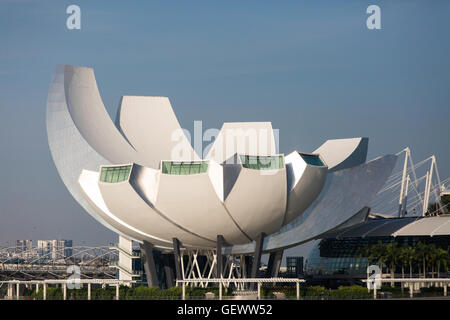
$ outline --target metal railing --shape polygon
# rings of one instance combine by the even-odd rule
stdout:
[[[409,294],[410,298],[414,298],[414,283],[432,283],[439,284],[443,286],[444,296],[447,296],[447,288],[450,282],[450,278],[376,278],[374,279],[363,279],[362,282],[369,283],[373,284],[373,299],[377,299],[377,288],[378,284],[382,284],[383,282],[388,283],[405,283],[409,284]]]
[[[228,284],[233,282],[240,283],[257,283],[257,299],[260,300],[261,298],[261,287],[262,283],[296,283],[296,297],[298,301],[300,298],[300,283],[306,282],[304,279],[290,278],[224,278],[200,278],[196,279],[191,279],[177,280],[176,283],[177,287],[181,282],[182,286],[182,300],[186,299],[185,288],[187,283],[195,283],[199,282],[212,283],[219,283],[219,300],[222,300],[222,296],[223,284]]]
[[[14,299],[14,295],[13,293],[14,289],[14,285],[16,286],[15,295],[17,300],[21,299],[20,298],[20,285],[36,285],[36,293],[39,289],[39,286],[43,286],[43,300],[47,300],[47,286],[51,284],[54,285],[62,284],[63,294],[63,300],[67,300],[67,285],[70,284],[76,285],[77,284],[87,284],[88,290],[88,300],[91,300],[91,284],[111,285],[115,285],[116,291],[115,299],[119,301],[119,295],[120,285],[129,285],[137,281],[131,280],[105,279],[67,279],[63,280],[55,279],[51,279],[47,280],[25,280],[27,281],[16,280],[0,281],[0,284],[8,284],[8,290],[7,295],[8,299]]]

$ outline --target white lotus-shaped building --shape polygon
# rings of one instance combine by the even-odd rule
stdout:
[[[270,122],[252,122],[224,123],[206,157],[197,155],[182,130],[167,97],[122,96],[115,123],[110,118],[102,102],[92,68],[63,65],[57,67],[50,85],[47,107],[47,126],[50,150],[59,173],[70,192],[83,208],[102,224],[121,235],[139,242],[147,242],[162,250],[172,250],[174,237],[186,248],[216,248],[218,234],[222,236],[226,244],[223,252],[245,254],[254,252],[256,240],[263,233],[262,251],[267,252],[293,246],[314,238],[328,231],[359,223],[366,218],[368,211],[364,209],[382,187],[395,165],[396,155],[388,155],[366,162],[368,138],[329,140],[312,153],[294,151],[286,155],[277,154],[274,133]]]

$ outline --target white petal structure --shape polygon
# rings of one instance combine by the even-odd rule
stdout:
[[[150,203],[144,200],[135,189],[130,182],[130,180],[139,180],[145,178],[145,176],[138,175],[132,167],[129,178],[123,181],[114,183],[104,182],[100,180],[96,182],[99,186],[101,194],[111,213],[115,216],[129,225],[135,226],[145,233],[150,234],[158,240],[168,243],[172,243],[172,237],[183,238],[186,246],[209,246],[214,245],[214,239],[209,240],[190,231],[181,227],[169,217],[158,210]],[[142,183],[149,183],[148,180],[139,182],[142,186]],[[109,167],[102,167],[103,170]],[[160,184],[162,179],[160,178]]]
[[[281,155],[269,158],[266,162],[273,161],[276,165],[266,164],[271,168],[260,170],[256,168],[259,166],[256,160],[253,168],[250,159],[248,161],[249,165],[247,169],[245,162],[240,164],[242,167],[236,180],[232,188],[225,201],[225,205],[233,218],[250,239],[254,239],[262,232],[269,234],[279,230],[282,226],[285,210],[286,212],[286,170],[284,164],[284,157]],[[258,162],[262,162],[260,157]]]
[[[89,204],[106,224],[119,232],[126,230],[123,234],[133,239],[145,240],[155,244],[164,249],[168,242],[155,238],[154,236],[147,234],[135,227],[123,221],[110,212],[102,196],[98,183],[99,173],[86,170],[83,170],[80,176],[78,184],[82,193]]]
[[[193,149],[183,132],[171,106],[169,99],[166,97],[123,96],[121,101],[118,121],[121,130],[129,142],[140,155],[145,158],[145,162],[149,167],[158,169],[161,159],[183,160],[187,161],[200,160]]]
[[[394,168],[397,159],[396,155],[387,155],[352,168],[327,173],[326,182],[320,194],[305,212],[288,224],[284,226],[277,232],[270,235],[264,239],[263,251],[268,252],[284,248],[292,247],[311,240],[342,225],[351,226],[350,222],[357,224],[361,222],[359,218],[361,211],[375,196],[385,183]],[[225,249],[225,253],[242,254],[248,254],[255,251],[255,242],[249,244],[232,246]]]
[[[222,163],[238,154],[251,155],[270,156],[276,154],[276,147],[274,134],[271,122],[238,122],[236,123],[224,123],[220,131],[206,157],[206,159],[212,159],[218,163]]]
[[[195,174],[169,174],[161,173],[159,183],[155,206],[162,212],[172,219],[175,223],[215,243],[218,234],[223,235],[228,242],[233,244],[246,242],[250,241],[240,229],[217,194],[210,176],[209,172],[216,170],[221,166],[210,161],[206,172]],[[222,178],[218,174],[217,179]]]
[[[140,242],[146,241],[161,249],[171,250],[175,237],[187,248],[214,248],[220,234],[230,246],[223,250],[229,252],[240,253],[253,252],[255,239],[266,233],[263,246],[266,252],[295,245],[333,229],[358,223],[366,213],[363,209],[383,185],[395,165],[396,156],[389,155],[366,163],[368,138],[329,140],[311,154],[295,151],[287,155],[279,154],[277,148],[277,135],[270,122],[250,122],[224,123],[204,160],[195,153],[175,115],[167,97],[123,96],[115,122],[111,120],[103,105],[92,68],[65,65],[57,67],[50,86],[47,104],[47,126],[50,150],[61,178],[76,200],[96,219],[110,229],[130,239]]]
[[[93,170],[98,171],[101,164],[108,164],[109,162],[90,146],[82,135],[74,122],[67,103],[65,84],[67,81],[65,75],[66,70],[72,70],[71,66],[58,65],[55,71],[50,84],[47,102],[47,111],[46,118],[49,147],[56,167],[60,176],[70,193],[91,216],[105,226],[118,233],[122,233],[105,221],[97,211],[88,202],[78,187],[78,179],[82,170]]]
[[[348,139],[338,139],[328,140],[312,153],[319,154],[323,158],[330,171],[335,171],[353,167],[361,164],[366,161],[368,146],[368,138],[352,138]]]
[[[319,155],[313,155],[301,153],[295,151],[286,156],[286,169],[288,173],[287,178],[288,199],[286,213],[284,219],[283,225],[287,224],[297,217],[307,209],[320,193],[325,182],[328,171],[328,168],[320,157]]]
[[[123,137],[110,118],[104,106],[100,96],[94,74],[93,69],[84,67],[80,67],[66,66],[64,72],[64,84],[67,107],[74,124],[88,144],[101,155],[106,159],[113,163],[119,163],[134,162],[146,165],[151,165],[144,160]]]

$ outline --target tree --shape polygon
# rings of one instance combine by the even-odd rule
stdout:
[[[390,243],[385,246],[384,255],[386,262],[389,266],[390,271],[391,275],[391,278],[394,278],[395,274],[395,269],[398,261],[400,257],[399,258],[400,251],[396,242],[392,242],[394,243]],[[393,287],[395,282],[391,282],[391,286]]]
[[[436,202],[430,204],[427,209],[428,209],[428,212],[432,214],[437,215],[444,213],[445,214],[449,213],[450,209],[450,195],[445,195],[441,197],[441,205],[438,206],[438,203]]]
[[[431,268],[432,278],[434,278],[434,271],[437,255],[437,250],[434,244],[430,244],[427,246],[428,248],[426,256],[428,264]]]
[[[402,251],[403,252],[403,256],[409,267],[409,271],[410,277],[411,279],[412,277],[413,264],[415,263],[417,255],[416,249],[410,246],[406,246],[408,247],[404,247]]]
[[[443,259],[442,263],[445,270],[447,274],[449,273],[450,257],[450,247],[448,247],[446,251],[447,251],[447,254],[445,259]]]
[[[422,264],[423,277],[425,278],[426,276],[426,261],[428,253],[428,246],[420,241],[419,241],[416,248],[417,260],[419,262],[423,263]],[[420,263],[419,264],[419,270],[420,268]]]
[[[436,257],[437,272],[437,276],[439,279],[440,275],[441,264],[443,264],[446,269],[448,265],[447,263],[449,258],[449,254],[448,251],[441,248],[440,248],[436,250],[435,259]]]
[[[408,266],[409,264],[410,272],[410,278],[412,278],[411,264],[410,255],[410,250],[408,250],[413,248],[407,246],[403,246],[399,248],[399,259],[401,266],[402,279],[406,278],[405,277],[405,266]],[[404,291],[404,286],[405,285],[401,284],[401,288],[402,296]]]
[[[385,262],[386,258],[386,246],[382,244],[383,243],[379,240],[377,243],[377,244],[371,246],[371,255],[376,258],[377,261],[381,271],[382,274],[383,272],[383,263]]]
[[[368,268],[372,261],[373,261],[374,257],[373,255],[374,251],[371,245],[365,244],[360,250],[360,252],[358,256],[360,258],[366,258],[366,269]]]
[[[399,260],[401,265],[402,279],[405,278],[405,266],[408,266],[409,262],[408,258],[408,254],[407,250],[408,248],[407,246],[403,246],[399,248]]]

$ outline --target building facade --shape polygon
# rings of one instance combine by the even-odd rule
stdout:
[[[113,122],[104,107],[92,68],[62,65],[56,68],[51,82],[47,102],[47,128],[50,151],[60,176],[71,193],[81,206],[99,222],[119,235],[119,274],[122,279],[133,279],[132,242],[139,243],[146,257],[144,265],[149,286],[158,282],[153,250],[158,250],[163,254],[172,254],[175,264],[176,279],[182,277],[183,254],[198,260],[198,250],[212,251],[214,272],[208,274],[222,275],[222,257],[243,261],[245,255],[254,257],[249,276],[256,277],[262,252],[271,252],[269,271],[275,275],[273,266],[278,266],[284,249],[306,242],[326,232],[359,223],[365,220],[368,214],[367,206],[384,184],[395,166],[397,156],[389,154],[367,162],[368,138],[363,137],[328,140],[312,152],[294,150],[287,154],[279,153],[275,134],[271,122],[244,122],[224,123],[211,145],[207,154],[197,153],[185,135],[167,97],[122,96],[116,118]]]
[[[369,219],[366,223],[337,232],[326,234],[321,240],[317,240],[315,245],[307,258],[305,269],[305,275],[308,279],[318,281],[322,280],[324,283],[336,281],[353,282],[359,282],[367,277],[367,268],[369,264],[379,264],[378,259],[375,252],[368,252],[367,248],[380,244],[384,247],[390,244],[395,244],[399,249],[409,247],[416,250],[416,256],[411,258],[411,271],[409,264],[401,260],[399,251],[394,273],[398,277],[411,274],[414,278],[423,275],[424,263],[420,257],[420,245],[432,245],[432,249],[444,249],[447,253],[450,248],[450,216],[442,216],[434,217],[388,218]],[[437,276],[437,271],[432,258],[428,257],[425,261],[428,276]],[[391,263],[386,261],[381,263],[382,271],[387,277],[391,272]],[[440,272],[442,276],[447,277],[447,270],[442,263]]]

